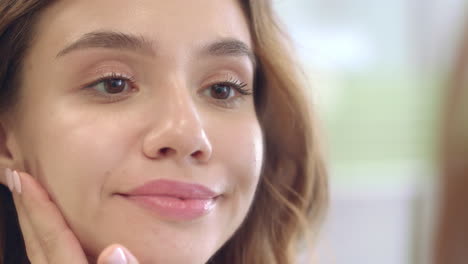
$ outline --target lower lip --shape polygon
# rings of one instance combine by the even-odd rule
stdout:
[[[156,213],[162,217],[170,220],[181,221],[190,221],[201,217],[213,210],[216,204],[216,198],[208,199],[187,199],[183,200],[175,197],[167,196],[123,196],[127,199],[146,209],[148,209]]]

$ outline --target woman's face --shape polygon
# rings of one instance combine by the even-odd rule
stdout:
[[[91,260],[110,243],[121,243],[132,251],[142,263],[204,263],[228,240],[244,219],[252,202],[260,174],[263,151],[261,130],[257,119],[252,96],[254,72],[252,42],[247,22],[237,0],[137,0],[62,0],[52,5],[42,14],[35,30],[35,38],[24,63],[24,72],[18,108],[13,117],[12,131],[14,146],[12,152],[18,166],[36,176],[58,206]],[[136,194],[130,195],[131,191],[153,180],[163,180]],[[211,195],[198,188],[199,184],[211,189]],[[198,184],[180,186],[175,183]]]

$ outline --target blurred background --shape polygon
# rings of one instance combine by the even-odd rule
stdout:
[[[311,84],[313,101],[322,119],[330,168],[331,205],[318,250],[319,263],[330,264],[429,264],[435,210],[437,206],[438,176],[437,162],[439,123],[447,78],[452,68],[456,49],[461,37],[461,28],[467,18],[468,3],[464,0],[398,0],[386,1],[364,0],[274,0],[275,6],[292,37]]]

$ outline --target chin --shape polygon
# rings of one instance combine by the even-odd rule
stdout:
[[[138,260],[140,264],[204,264],[214,255],[221,245],[210,242],[205,236],[205,239],[190,239],[190,236],[185,236],[175,232],[172,237],[167,236],[167,232],[165,235],[166,238],[158,237],[156,235],[137,238],[135,234],[129,239],[113,239],[118,243],[126,247]]]
[[[137,258],[140,264],[199,264],[204,264],[208,261],[211,256],[207,257],[201,256],[199,251],[198,253],[195,248],[193,251],[188,254],[177,254],[177,252],[165,253],[159,254],[155,254],[155,252],[143,252],[139,254],[132,252]]]

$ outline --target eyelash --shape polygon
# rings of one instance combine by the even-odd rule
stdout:
[[[112,80],[122,80],[128,83],[130,91],[126,93],[129,93],[136,90],[136,80],[134,76],[129,76],[121,73],[111,72],[113,73],[106,74],[100,77],[96,80],[91,83],[92,84],[85,85],[84,89],[92,90],[93,94],[100,98],[104,97],[106,101],[110,103],[118,101],[124,99],[128,95],[111,95],[103,93],[93,89],[96,85]],[[232,108],[235,100],[240,99],[244,99],[243,96],[248,96],[253,94],[253,90],[246,88],[247,84],[232,76],[228,75],[226,77],[226,81],[219,82],[215,82],[209,85],[205,88],[203,90],[209,89],[215,85],[223,85],[228,86],[232,88],[240,94],[232,98],[226,99],[220,99],[212,98],[212,100],[228,108]]]
[[[252,90],[247,88],[247,84],[237,79],[232,76],[227,75],[226,77],[226,81],[213,83],[207,86],[207,88],[204,88],[203,91],[208,90],[215,85],[223,85],[228,86],[232,88],[240,94],[231,98],[227,99],[223,99],[209,98],[216,104],[218,104],[225,108],[235,108],[237,102],[238,103],[239,98],[240,99],[245,99],[245,96],[248,96],[253,94]]]
[[[122,80],[126,82],[127,82],[130,87],[131,91],[132,91],[136,90],[135,85],[136,87],[136,81],[135,77],[124,74],[113,72],[111,72],[111,73],[103,75],[96,80],[91,83],[92,84],[85,85],[84,89],[89,90],[95,95],[99,98],[105,97],[104,98],[111,103],[114,102],[121,100],[123,96],[121,95],[112,95],[106,94],[99,92],[92,88],[101,83],[115,79],[120,80]]]
[[[248,85],[244,82],[240,81],[240,80],[228,75],[229,76],[226,76],[227,81],[215,83],[210,85],[210,87],[217,84],[231,86],[241,94],[244,95],[251,95],[252,93],[252,91],[250,89],[244,88]]]

